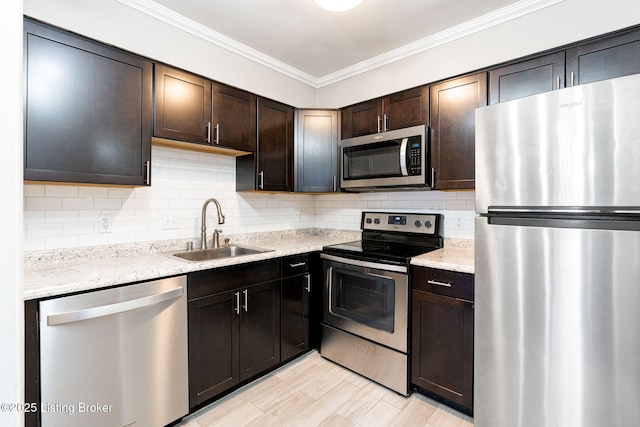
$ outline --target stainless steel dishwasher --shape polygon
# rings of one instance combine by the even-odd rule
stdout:
[[[165,279],[48,300],[40,302],[41,418],[43,426],[163,426],[188,414],[188,386],[186,276]]]

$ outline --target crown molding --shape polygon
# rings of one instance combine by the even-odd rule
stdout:
[[[249,47],[171,10],[151,0],[117,0],[121,3],[154,18],[248,59],[316,88],[320,88],[414,55],[504,23],[565,1],[567,0],[522,0],[518,2],[411,43],[321,77],[317,78],[261,52]]]
[[[317,87],[317,78],[261,52],[234,40],[201,24],[171,10],[151,0],[117,0],[121,3],[172,26],[232,52],[267,67],[312,86]]]

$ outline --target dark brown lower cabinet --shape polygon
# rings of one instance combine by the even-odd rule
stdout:
[[[473,275],[421,268],[413,268],[411,359],[411,382],[428,395],[470,414],[473,410],[473,289]]]
[[[310,272],[310,262],[308,254],[282,258],[282,270],[283,274],[281,294],[281,359],[285,361],[306,351],[310,348],[309,330],[310,324],[310,295],[312,288],[312,280]]]
[[[277,365],[280,361],[280,276],[278,260],[273,261],[194,273],[188,277],[189,355],[189,405],[193,408],[219,395]],[[208,286],[211,294],[205,294]]]

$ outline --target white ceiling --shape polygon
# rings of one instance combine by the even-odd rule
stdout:
[[[224,47],[318,87],[376,67],[548,6],[565,0],[364,0],[354,9],[344,12],[331,12],[323,10],[312,0],[118,0],[121,2]]]

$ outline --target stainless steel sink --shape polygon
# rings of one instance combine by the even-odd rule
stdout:
[[[185,260],[195,262],[219,259],[235,257],[239,256],[256,254],[273,251],[269,249],[253,248],[233,245],[217,248],[212,248],[201,250],[195,250],[172,253],[171,255]]]

